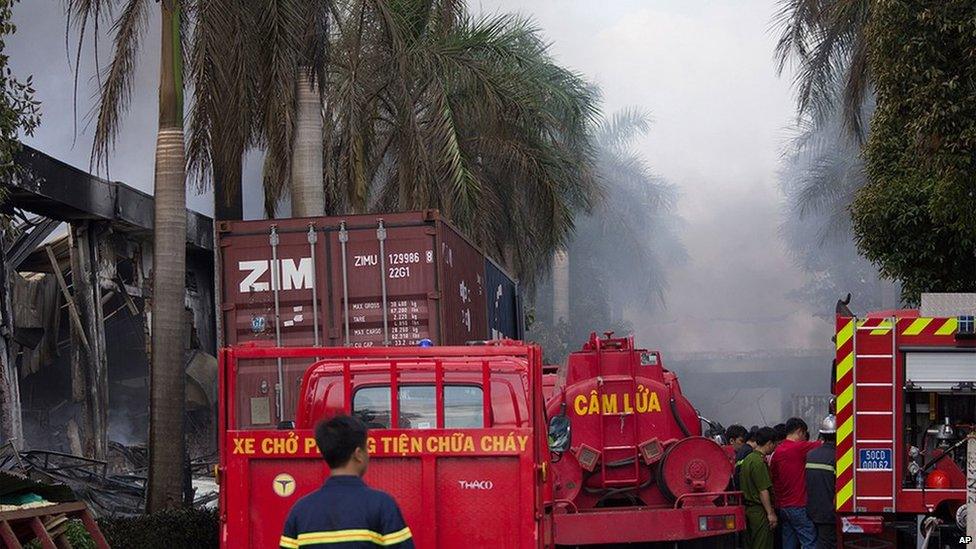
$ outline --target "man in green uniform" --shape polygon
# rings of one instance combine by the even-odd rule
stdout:
[[[777,525],[778,519],[772,503],[772,483],[765,457],[772,453],[775,447],[776,432],[771,428],[763,427],[755,433],[756,449],[743,460],[739,474],[739,485],[744,496],[747,527],[746,547],[750,549],[772,549],[774,545],[774,531]]]

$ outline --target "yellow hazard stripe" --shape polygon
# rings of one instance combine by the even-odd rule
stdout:
[[[934,334],[941,336],[948,335],[952,335],[957,329],[958,322],[956,318],[948,318],[938,329]]]
[[[919,334],[932,322],[933,318],[916,318],[911,324],[911,325],[902,332],[902,335],[914,336]]]
[[[845,504],[850,500],[853,495],[853,480],[847,482],[845,486],[840,489],[837,493],[836,498],[836,509],[840,510],[844,504]]]
[[[851,384],[840,393],[837,398],[837,413],[843,411],[851,402],[853,400],[854,386],[855,385]]]
[[[836,334],[836,347],[839,351],[853,336],[854,330],[854,323],[852,319],[846,323]]]
[[[395,545],[413,537],[408,526],[401,530],[390,534],[382,535],[372,530],[360,529],[339,530],[324,532],[312,532],[300,534],[296,542],[295,548],[308,545],[359,542],[370,542],[377,545],[384,546]]]
[[[834,466],[828,464],[814,463],[806,463],[805,468],[809,470],[820,470],[829,472],[834,475],[835,471]]]
[[[842,423],[838,429],[837,434],[837,440],[838,444],[842,443],[849,437],[850,437],[853,431],[853,416]]]
[[[836,373],[836,380],[839,381],[853,368],[854,362],[854,354],[855,353],[851,352],[843,359],[837,364]]]
[[[888,333],[892,329],[893,325],[891,321],[887,320],[883,320],[875,329],[870,332],[871,335],[884,335]]]
[[[280,537],[279,546],[288,549],[298,549],[299,543],[297,539],[290,538],[284,535]]]
[[[853,464],[853,447],[846,452],[837,460],[836,469],[838,475],[845,473]]]

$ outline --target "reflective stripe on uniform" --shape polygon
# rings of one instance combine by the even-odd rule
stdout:
[[[813,463],[806,463],[806,469],[811,469],[827,471],[833,474],[835,473],[835,467],[829,464]]]
[[[369,542],[381,546],[389,546],[404,542],[413,536],[408,526],[399,531],[384,535],[371,530],[361,529],[355,529],[305,533],[299,534],[297,540],[291,540],[282,536],[281,546],[291,549],[312,545],[357,542]],[[295,545],[286,545],[285,540],[293,541]]]
[[[288,549],[296,549],[300,546],[298,540],[285,536],[281,536],[279,543],[279,546]]]

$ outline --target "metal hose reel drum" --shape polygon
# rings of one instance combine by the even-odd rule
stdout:
[[[657,476],[657,483],[662,493],[672,500],[691,494],[720,492],[726,489],[733,470],[733,464],[725,451],[712,440],[702,437],[689,437],[671,444],[666,448],[658,467]]]

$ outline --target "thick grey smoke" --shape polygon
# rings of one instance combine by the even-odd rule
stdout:
[[[639,341],[677,359],[694,354],[763,353],[783,349],[810,354],[822,352],[829,368],[831,325],[828,319],[833,303],[811,304],[794,297],[810,280],[797,266],[780,233],[784,200],[777,179],[794,111],[788,76],[776,78],[772,56],[774,41],[769,22],[775,10],[774,0],[746,0],[724,3],[695,0],[568,2],[560,0],[472,0],[474,10],[518,12],[534,18],[552,44],[556,58],[591,78],[603,90],[606,114],[631,106],[649,110],[654,120],[650,132],[636,144],[654,172],[679,188],[678,214],[685,220],[681,235],[689,259],[669,272],[667,308],[628,314]],[[72,133],[72,64],[78,35],[70,34],[67,51],[64,40],[65,18],[59,0],[34,0],[16,5],[15,18],[20,30],[7,44],[13,67],[19,74],[33,73],[43,108],[42,127],[27,143],[81,168],[88,168],[92,132],[84,130],[97,88],[91,39],[84,46],[78,96],[79,132]],[[143,46],[131,108],[111,164],[111,177],[144,190],[151,189],[156,116],[158,21],[152,20]],[[793,394],[826,391],[826,374],[808,372],[815,386],[786,380],[771,392],[715,392],[716,383],[699,383],[694,372],[681,372],[680,360],[674,363],[685,381],[685,390],[705,413],[726,416],[740,409],[745,417],[720,417],[724,421],[775,421],[784,413]],[[261,217],[260,158],[252,154],[246,168],[245,209],[247,217]],[[209,214],[211,197],[190,192],[190,206]],[[755,412],[756,402],[771,400],[784,404],[778,409]],[[110,40],[99,43],[103,67],[110,57]],[[783,369],[807,368],[806,363],[785,361]],[[724,364],[718,359],[705,367],[721,371]]]
[[[788,249],[781,228],[786,200],[780,190],[779,177],[794,115],[789,75],[776,77],[772,54],[776,38],[769,25],[776,8],[774,0],[747,0],[731,3],[680,0],[651,2],[569,3],[556,0],[479,0],[483,12],[518,11],[535,19],[552,43],[552,51],[559,60],[592,78],[602,89],[608,114],[631,105],[650,111],[655,123],[637,147],[654,171],[679,189],[678,213],[684,220],[681,236],[689,258],[669,271],[666,309],[627,312],[639,344],[663,351],[666,363],[679,372],[684,391],[704,414],[724,422],[775,423],[792,412],[794,396],[827,393],[830,368],[833,302],[838,296],[816,303],[796,298],[812,279],[797,266],[795,255]]]

